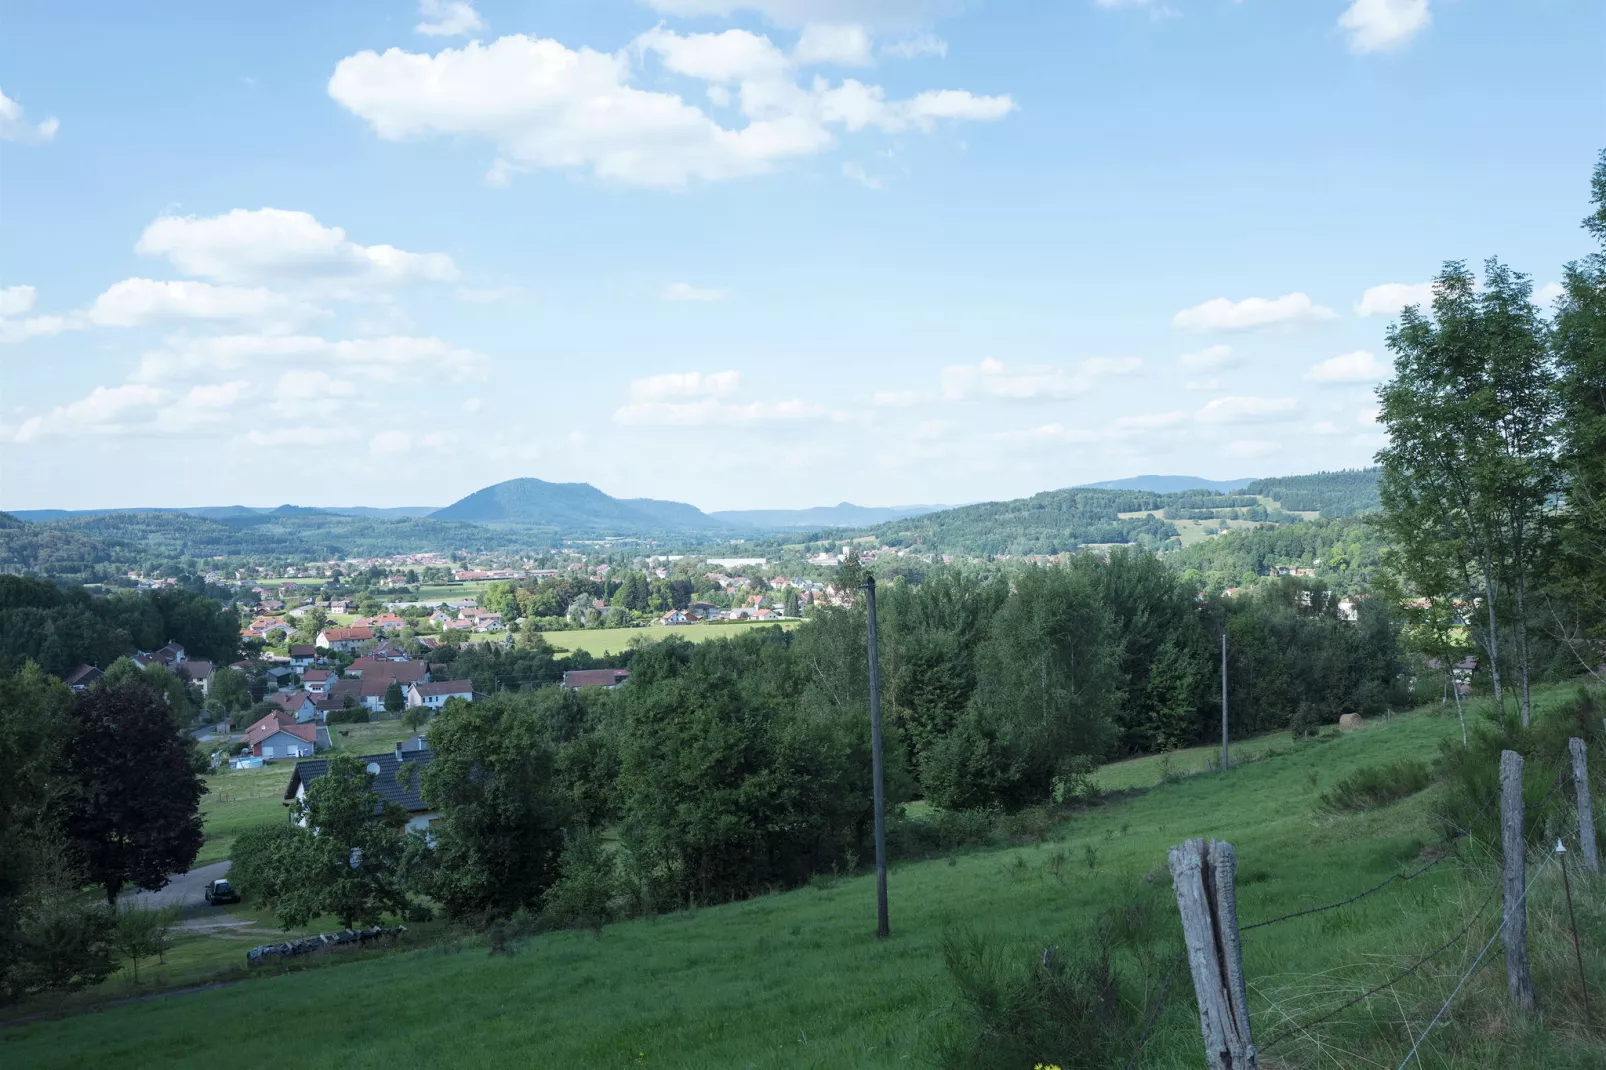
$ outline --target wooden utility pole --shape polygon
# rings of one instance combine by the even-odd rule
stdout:
[[[884,787],[884,773],[878,649],[876,586],[873,576],[867,576],[864,587],[867,596],[869,675],[869,695],[871,718],[875,850],[876,854],[877,937],[883,939],[890,935],[888,909]]]
[[[1221,766],[1223,773],[1229,768],[1228,690],[1227,635],[1224,621],[1221,639]]]
[[[1231,843],[1194,838],[1170,849],[1169,859],[1199,1011],[1208,1070],[1257,1070],[1258,1056],[1252,1040],[1236,910],[1235,887],[1236,857]]]
[[[1584,867],[1591,875],[1598,875],[1600,871],[1587,763],[1587,751],[1584,739],[1574,737],[1569,740],[1572,771],[1575,787],[1580,846]]]
[[[1507,967],[1509,996],[1513,1005],[1520,1011],[1532,1011],[1535,1003],[1526,945],[1525,864],[1526,845],[1524,833],[1523,758],[1514,751],[1502,751],[1500,766],[1501,794],[1501,837],[1504,863],[1502,935]]]

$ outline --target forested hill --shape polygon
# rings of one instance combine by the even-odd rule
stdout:
[[[1270,497],[1288,512],[1319,512],[1323,518],[1346,517],[1379,507],[1378,468],[1318,472],[1314,474],[1256,480],[1245,487],[1243,493]]]
[[[1200,492],[1171,496],[1145,492],[1075,488],[1041,493],[1028,498],[971,505],[879,525],[866,530],[884,545],[914,548],[923,552],[998,555],[1050,554],[1071,551],[1090,544],[1135,543],[1153,550],[1178,533],[1172,524],[1158,517],[1140,516],[1123,519],[1119,514],[1161,509],[1183,498],[1193,501],[1203,496]]]
[[[1359,517],[1339,517],[1286,525],[1263,525],[1252,529],[1231,531],[1165,554],[1164,561],[1173,568],[1193,575],[1194,586],[1216,590],[1247,585],[1277,566],[1315,569],[1317,576],[1339,593],[1351,593],[1368,584],[1378,564],[1384,543],[1378,532]]]

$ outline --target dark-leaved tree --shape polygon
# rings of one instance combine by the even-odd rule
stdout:
[[[165,887],[171,875],[189,870],[204,839],[198,803],[207,790],[194,765],[192,741],[180,732],[163,694],[141,679],[128,678],[91,689],[75,697],[67,741],[58,760],[63,787],[62,828],[71,854],[80,862],[83,879],[103,888],[110,904],[128,884],[147,891]]]

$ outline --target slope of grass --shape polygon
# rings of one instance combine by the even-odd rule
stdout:
[[[1318,811],[1319,794],[1362,766],[1430,756],[1442,740],[1460,738],[1456,720],[1434,709],[1341,737],[1303,743],[1221,775],[1185,777],[1070,816],[1047,843],[894,866],[890,881],[892,939],[875,941],[873,878],[855,877],[740,903],[609,926],[599,938],[572,932],[537,937],[514,956],[491,956],[480,946],[444,945],[60,1021],[29,1024],[0,1031],[0,1063],[36,1068],[116,1065],[364,1067],[458,1066],[891,1067],[926,1065],[958,995],[942,968],[940,940],[951,923],[965,921],[1007,953],[1033,962],[1046,944],[1072,948],[1096,914],[1145,894],[1167,901],[1166,848],[1193,835],[1231,840],[1238,849],[1241,924],[1351,896],[1419,860],[1432,841],[1432,789],[1385,807],[1337,816]],[[1459,929],[1494,884],[1475,857],[1469,865],[1454,862],[1346,908],[1246,935],[1245,964],[1258,1040],[1356,995]],[[1571,958],[1555,927],[1560,892],[1552,868],[1537,871],[1531,937],[1546,1028],[1522,1026],[1499,1012],[1504,971],[1486,968],[1459,998],[1468,1010],[1433,1032],[1423,1067],[1600,1066],[1602,1050],[1583,1035],[1560,966]],[[1327,1068],[1395,1065],[1492,930],[1486,919],[1451,954],[1314,1035],[1282,1046],[1262,1066]],[[1144,1052],[1142,1067],[1200,1066],[1197,1016],[1184,970]],[[1606,898],[1597,885],[1574,880],[1589,970],[1606,977]],[[261,1044],[238,1042],[253,1023],[294,1022]],[[1158,969],[1146,976],[1150,996],[1162,981]]]

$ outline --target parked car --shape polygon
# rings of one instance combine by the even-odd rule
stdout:
[[[227,879],[218,879],[209,882],[206,886],[204,894],[205,901],[210,905],[230,904],[240,902],[240,897]]]

